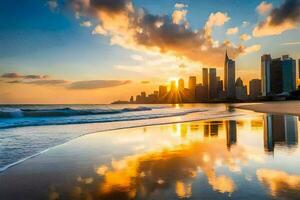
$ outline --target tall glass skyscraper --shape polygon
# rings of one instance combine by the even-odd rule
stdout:
[[[280,58],[272,59],[270,55],[263,55],[261,58],[261,64],[262,86],[262,94],[263,96],[274,95],[282,93],[288,93],[292,91],[296,90],[296,61],[287,55],[282,56],[282,58]]]
[[[210,99],[214,99],[218,97],[217,90],[217,81],[216,72],[216,68],[210,68],[209,71],[209,97]]]
[[[206,99],[208,99],[208,88],[209,82],[208,78],[209,80],[208,75],[208,68],[203,68],[202,71],[203,86],[204,88],[204,94],[203,98]]]
[[[282,56],[282,65],[283,71],[282,69],[283,87],[283,92],[290,92],[296,90],[296,61],[291,58],[287,55],[286,56]]]
[[[271,56],[266,54],[261,57],[261,76],[262,84],[261,82],[262,90],[262,96],[267,96],[271,91],[271,77],[270,73],[271,69],[271,63],[272,61]]]
[[[230,59],[229,58],[226,50],[224,72],[224,86],[227,98],[235,98],[235,61]]]

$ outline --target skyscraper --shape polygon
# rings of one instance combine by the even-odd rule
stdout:
[[[262,90],[262,96],[267,96],[271,91],[271,79],[270,75],[271,65],[272,60],[270,55],[266,54],[261,57],[261,78],[262,84],[261,82]]]
[[[185,91],[184,90],[184,80],[183,79],[179,79],[178,84],[178,90],[181,92]]]
[[[229,60],[228,54],[227,53],[227,49],[226,52],[225,56],[224,69],[224,90],[227,91],[227,84],[228,86],[227,82],[228,84],[227,75],[227,64]]]
[[[175,80],[172,80],[171,83],[170,93],[171,91],[172,93],[176,91],[177,87],[176,89],[176,85],[177,85]]]
[[[236,97],[238,99],[242,100],[246,100],[247,98],[247,86],[244,85],[242,79],[239,77],[236,81],[235,85]]]
[[[296,90],[296,61],[288,56],[289,55],[284,55],[286,56],[282,56],[282,70],[283,92],[290,92]]]
[[[166,98],[167,92],[167,86],[165,86],[161,85],[160,87],[159,85],[159,94],[158,94],[160,99],[164,98],[165,96]]]
[[[209,97],[210,99],[214,99],[218,97],[217,90],[217,81],[216,72],[216,68],[210,68],[209,71]]]
[[[249,94],[250,92],[250,98],[254,99],[261,95],[261,80],[257,79],[252,79],[249,83],[250,90]]]
[[[235,98],[235,61],[229,58],[226,50],[225,60],[224,73],[224,86],[227,98]]]
[[[208,99],[208,95],[209,97],[208,92],[209,83],[208,76],[208,70],[207,68],[203,68],[202,71],[203,84],[202,85],[204,89],[203,98],[204,99]]]
[[[196,82],[196,77],[194,76],[190,76],[189,79],[189,87],[191,99],[193,101],[195,100],[195,96]]]
[[[277,94],[282,93],[283,89],[283,81],[282,70],[283,70],[282,66],[282,62],[281,58],[276,58],[278,59],[272,59],[271,63],[270,74],[270,81],[271,87],[270,85],[271,90],[271,94]]]
[[[299,73],[298,77],[300,80],[300,58],[298,61],[298,73]]]
[[[189,79],[189,89],[195,89],[196,85],[196,77],[194,76],[190,76]]]
[[[208,99],[207,94],[207,88],[202,85],[203,84],[199,84],[196,86],[195,93],[195,97],[197,102],[206,101]]]

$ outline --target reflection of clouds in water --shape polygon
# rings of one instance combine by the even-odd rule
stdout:
[[[247,159],[246,151],[239,147],[233,147],[229,153],[226,147],[226,140],[216,138],[213,140],[206,140],[189,144],[179,145],[169,149],[163,149],[162,151],[152,152],[125,157],[125,158],[117,161],[113,160],[110,167],[101,166],[96,170],[98,174],[103,175],[103,181],[100,185],[99,192],[105,196],[110,196],[115,193],[122,192],[127,193],[128,197],[135,197],[138,192],[145,197],[150,197],[158,190],[164,188],[168,188],[175,191],[178,197],[188,197],[192,195],[192,183],[196,178],[197,172],[200,170],[207,176],[208,182],[212,189],[221,193],[232,193],[235,189],[234,181],[229,177],[225,175],[216,175],[215,168],[220,166],[227,166],[231,171],[236,172],[239,168],[238,163],[245,163]]]
[[[191,197],[192,193],[192,185],[189,183],[185,183],[181,181],[177,181],[176,184],[176,193],[179,198],[186,198]]]
[[[206,181],[205,190],[218,193],[221,195],[230,195],[237,190],[236,184],[230,176],[231,173],[242,174],[241,168],[247,164],[249,160],[263,164],[265,161],[264,151],[244,145],[236,144],[238,138],[235,121],[223,121],[201,122],[201,125],[192,127],[193,123],[154,127],[149,128],[150,135],[141,135],[140,129],[136,129],[136,132],[130,132],[128,137],[119,137],[113,142],[118,145],[126,145],[126,148],[130,149],[130,156],[122,157],[116,157],[109,163],[104,164],[94,168],[94,175],[93,179],[78,177],[72,191],[72,199],[82,199],[90,197],[94,199],[160,199],[163,195],[171,199],[177,197],[182,198],[197,197],[196,194],[197,187],[203,187],[198,182],[199,178]],[[153,133],[157,130],[162,132],[163,127],[166,134],[158,135],[153,139]],[[255,180],[249,175],[243,177],[248,183]],[[244,124],[243,129],[250,129],[250,122]],[[229,171],[223,171],[226,167]],[[152,136],[150,140],[148,136]]]
[[[274,197],[276,197],[282,199],[299,199],[300,193],[299,189],[300,187],[300,175],[291,175],[283,171],[268,169],[259,169],[256,174],[259,181],[263,183],[266,187],[267,186],[270,191],[270,194]]]

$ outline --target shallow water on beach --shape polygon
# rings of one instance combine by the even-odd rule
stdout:
[[[226,104],[218,104],[214,105],[202,104],[164,105],[131,105],[126,104],[124,105],[22,105],[0,106],[0,172],[6,170],[7,168],[39,154],[44,151],[83,135],[100,131],[156,124],[161,124],[204,119],[242,114],[242,112],[228,111]]]
[[[11,168],[0,174],[0,199],[18,199],[22,198],[33,199],[184,199],[299,199],[300,193],[300,150],[298,144],[299,123],[298,117],[285,115],[253,114],[211,120],[141,127],[111,131],[87,135],[69,142]]]

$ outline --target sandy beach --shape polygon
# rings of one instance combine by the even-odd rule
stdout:
[[[299,115],[300,115],[300,101],[281,101],[279,102],[267,102],[261,103],[245,104],[240,104],[234,105],[234,107],[242,109],[251,110],[257,112],[265,113],[280,114]]]

